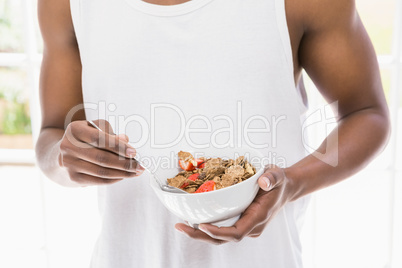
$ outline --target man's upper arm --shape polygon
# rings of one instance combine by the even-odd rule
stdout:
[[[40,95],[42,111],[42,128],[53,127],[60,128],[64,128],[64,121],[67,114],[72,107],[82,103],[81,70],[81,64],[78,47],[75,35],[70,12],[69,0],[38,0],[38,12],[39,22],[44,43],[44,49],[40,81]],[[82,109],[75,115],[74,119],[84,119],[85,117]]]
[[[359,110],[371,108],[378,109],[380,113],[385,113],[386,107],[376,56],[372,44],[356,11],[354,0],[305,0],[304,19],[304,27],[305,31],[299,49],[299,57],[300,63],[312,79],[326,100],[330,103],[338,101],[339,116],[342,117]]]

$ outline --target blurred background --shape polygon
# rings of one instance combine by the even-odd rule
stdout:
[[[100,225],[97,208],[96,188],[70,189],[59,186],[42,176],[35,164],[33,145],[38,133],[40,118],[38,98],[38,85],[42,48],[36,14],[36,0],[0,0],[0,209],[0,267],[14,268],[27,267],[56,268],[87,267]],[[302,237],[305,268],[322,268],[338,267],[393,268],[402,267],[402,189],[402,0],[357,0],[358,11],[374,44],[379,60],[385,92],[392,116],[393,134],[385,151],[363,171],[346,181],[314,194],[307,215]],[[324,102],[308,77],[304,73],[310,104],[310,112],[323,108]],[[325,137],[322,129],[318,125],[309,129],[310,145],[316,145]]]

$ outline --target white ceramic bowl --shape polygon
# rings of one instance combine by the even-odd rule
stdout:
[[[151,186],[158,197],[168,210],[191,225],[196,227],[200,223],[211,223],[220,226],[232,226],[238,219],[243,211],[249,206],[259,190],[257,180],[263,173],[263,168],[261,165],[262,154],[254,149],[248,148],[231,148],[219,149],[213,148],[209,149],[198,150],[200,152],[188,151],[197,157],[197,153],[202,153],[202,156],[209,157],[220,157],[224,159],[233,159],[243,155],[247,160],[251,162],[256,169],[256,174],[245,181],[226,188],[204,193],[182,194],[173,193],[162,191],[155,180],[151,179]],[[156,176],[161,183],[166,184],[166,179],[174,177],[180,170],[177,166],[169,169],[161,169],[157,171]]]

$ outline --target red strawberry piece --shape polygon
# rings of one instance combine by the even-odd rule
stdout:
[[[179,165],[182,169],[186,171],[190,171],[195,169],[194,165],[190,162],[182,160],[179,160]]]
[[[197,164],[197,168],[201,168],[205,167],[205,160],[204,159],[200,159],[199,158],[195,159],[195,160]]]
[[[198,173],[196,173],[188,177],[189,180],[196,181],[198,178],[200,174]]]
[[[184,183],[179,187],[182,189],[183,189],[189,185],[190,184],[186,182]]]
[[[199,175],[199,173],[196,173],[192,175],[187,178],[188,179],[194,181],[196,181],[198,179]],[[190,184],[186,182],[184,183],[179,187],[182,189],[183,189],[189,185]]]
[[[208,181],[202,184],[195,192],[196,193],[200,193],[207,192],[215,190],[215,182],[211,180],[212,181]]]

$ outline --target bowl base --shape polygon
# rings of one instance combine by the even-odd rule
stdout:
[[[228,227],[232,226],[239,220],[240,216],[241,215],[238,215],[231,218],[215,222],[209,223],[210,224],[214,225],[218,227]],[[193,228],[198,229],[198,225],[200,224],[196,224],[188,223],[189,226]]]

